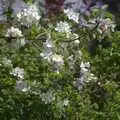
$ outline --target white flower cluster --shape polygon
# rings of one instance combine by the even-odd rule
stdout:
[[[80,71],[80,77],[76,79],[78,80],[74,83],[75,85],[78,89],[79,90],[81,90],[83,88],[84,84],[90,82],[92,80],[97,80],[97,79],[94,74],[93,75],[90,71],[90,63],[88,62],[84,63],[82,62],[80,66],[81,70]]]
[[[11,40],[15,40],[13,42],[13,45],[17,46],[17,47],[26,45],[25,44],[25,40],[23,36],[22,31],[18,28],[16,28],[12,26],[10,29],[9,27],[5,36],[8,37],[15,37],[15,38]]]
[[[50,61],[50,57],[52,56],[53,52],[52,51],[53,47],[53,43],[52,43],[50,34],[48,34],[48,40],[47,38],[46,42],[42,43],[45,45],[43,45],[44,47],[44,51],[41,53],[40,54],[41,57],[46,60]]]
[[[90,67],[90,63],[89,62],[83,63],[82,61],[80,66],[81,70],[82,75],[83,74],[87,72],[88,72],[88,71]]]
[[[73,20],[74,22],[79,23],[79,13],[75,12],[71,9],[64,9],[64,12],[67,16],[69,20]]]
[[[51,57],[51,61],[56,72],[59,73],[59,70],[64,63],[63,56],[57,54],[53,54]]]
[[[79,35],[75,33],[70,32],[72,31],[70,26],[66,21],[62,22],[64,21],[59,21],[61,22],[58,22],[55,28],[56,31],[61,33],[65,33],[67,38],[71,38],[75,39],[79,38]],[[80,42],[78,40],[74,42]]]
[[[16,89],[23,92],[26,92],[30,90],[30,88],[25,81],[21,80],[18,80],[16,83]]]
[[[91,80],[95,80],[98,79],[94,76],[95,75],[90,72],[90,63],[89,62],[85,63],[82,62],[80,66],[81,70],[80,72],[81,74],[82,79],[83,78],[85,82],[90,82]]]
[[[59,72],[60,67],[64,64],[64,61],[62,56],[57,54],[54,54],[53,51],[53,46],[54,46],[51,40],[51,36],[49,35],[48,34],[48,38],[44,44],[43,42],[44,47],[44,51],[41,53],[40,54],[41,57],[46,60],[53,65],[54,70],[57,72]]]
[[[71,31],[69,24],[65,21],[64,22],[62,21],[61,20],[58,24],[57,22],[57,26],[55,28],[56,31],[64,33],[70,33]]]
[[[64,106],[68,106],[69,102],[69,100],[68,99],[64,99],[63,104]]]
[[[10,73],[12,75],[16,77],[18,77],[18,79],[24,79],[24,69],[22,68],[17,67],[13,69]]]
[[[13,27],[12,27],[8,29],[6,35],[6,37],[23,37],[21,30],[17,28]]]
[[[13,70],[9,73],[12,75],[16,77],[17,77],[18,80],[16,82],[16,90],[23,92],[26,92],[30,90],[30,88],[26,82],[24,80],[23,82],[24,76],[25,73],[23,68],[15,67],[17,68],[13,68]]]
[[[64,63],[63,58],[61,55],[54,54],[53,56],[52,54],[51,61],[55,64],[60,64],[60,65]]]
[[[48,90],[50,91],[48,91],[45,93],[41,93],[41,95],[40,96],[42,101],[46,104],[48,104],[54,101],[55,100],[55,96],[53,95],[52,91]]]
[[[17,13],[17,21],[21,23],[22,25],[30,27],[28,26],[31,26],[33,24],[39,23],[37,22],[40,20],[41,16],[39,15],[37,7],[35,5],[31,5],[29,6],[27,7],[29,8],[25,8],[21,11]]]

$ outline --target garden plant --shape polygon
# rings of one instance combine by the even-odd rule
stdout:
[[[4,14],[7,16],[7,21],[0,24],[0,120],[120,120],[120,40],[120,31],[116,28],[115,17],[110,13],[105,10],[107,6],[103,6],[100,8],[93,6],[89,14],[85,14],[80,12],[77,12],[70,8],[63,8],[58,12],[51,15],[43,15],[36,3],[31,0],[25,0],[26,6],[16,13],[14,13],[11,8],[10,10]]]

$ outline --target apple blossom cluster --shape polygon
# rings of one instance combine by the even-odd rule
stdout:
[[[25,72],[23,68],[16,67],[15,69],[14,67],[10,73],[12,75],[16,77],[17,77],[16,84],[16,90],[23,92],[27,92],[31,89],[30,88],[26,82],[27,81],[22,80],[24,79],[24,76]]]
[[[41,17],[39,14],[37,7],[34,5],[30,5],[26,8],[22,8],[24,9],[16,14],[18,15],[16,15],[17,21],[21,23],[21,25],[28,26],[28,27],[32,25],[33,24],[34,24],[38,23]]]
[[[64,62],[63,57],[62,55],[54,54],[51,56],[51,62],[55,71],[58,73],[59,73],[59,69],[60,69],[63,64],[64,66]]]
[[[2,58],[2,64],[0,65],[3,65],[5,67],[9,67],[13,70],[11,70],[10,74],[16,77],[17,77],[15,88],[17,90],[23,92],[28,92],[26,91],[30,90],[30,88],[27,84],[26,81],[23,81],[25,72],[24,73],[24,69],[19,67],[13,68],[13,65],[11,60],[6,57]]]
[[[42,43],[43,50],[40,54],[40,55],[44,61],[45,59],[52,67],[52,72],[55,72],[59,74],[61,69],[66,65],[66,61],[69,67],[70,71],[76,71],[75,69],[76,61],[78,60],[82,61],[83,54],[80,49],[81,48],[77,49],[77,48],[80,44],[80,37],[77,33],[73,33],[72,28],[67,21],[59,21],[54,29],[56,31],[67,35],[67,38],[69,38],[73,41],[66,43],[62,42],[60,43],[58,49],[52,39],[50,32],[49,34],[48,32],[48,36],[45,42]],[[16,16],[17,20],[20,24],[28,27],[34,24],[39,23],[39,21],[41,17],[38,12],[38,10],[35,5],[29,5],[29,6],[23,9],[22,11],[18,12]],[[85,62],[81,62],[80,66],[80,70],[78,78],[73,78],[77,80],[74,83],[75,87],[79,90],[81,90],[85,84],[85,83],[89,83],[91,81],[97,80],[97,76],[96,78],[95,75],[91,73],[90,68],[91,67],[89,62],[83,63]],[[100,34],[105,33],[110,30],[114,32],[115,25],[111,20],[106,18],[106,19],[100,18],[102,19],[94,19],[90,21],[85,21],[86,23],[82,26],[90,28],[98,27],[96,29]],[[24,79],[25,71],[23,68],[17,67],[15,69],[14,67],[10,73],[11,75],[17,78],[16,85],[16,90],[24,92],[26,92],[30,90],[30,88],[27,83]],[[25,40],[21,30],[18,28],[12,26],[12,27],[7,30],[6,37],[10,37],[17,38],[12,41],[16,43],[17,45],[19,41],[19,45],[24,46],[25,44]],[[69,20],[73,20],[75,23],[79,23],[80,16],[81,15],[73,10],[73,9],[69,8],[68,9],[64,9],[64,13],[65,13]],[[47,92],[41,93],[40,92],[40,97],[42,101],[46,104],[48,104],[55,100],[55,97],[52,91],[48,90]],[[8,59],[4,58],[4,66],[11,66],[12,68],[12,62]],[[61,102],[62,106],[67,106],[69,103],[69,101],[70,100],[66,99]],[[38,95],[37,90],[36,89],[36,94]],[[66,54],[67,58],[64,58]],[[74,48],[70,51],[69,49]]]
[[[25,81],[21,80],[17,80],[16,83],[16,90],[24,92],[26,92],[30,90],[30,88]]]
[[[8,28],[6,35],[6,37],[23,37],[22,31],[19,29],[12,26],[11,28]]]
[[[13,41],[12,40],[13,44],[14,45],[18,47],[21,47],[25,45],[25,40],[23,36],[22,31],[18,28],[16,28],[12,26],[13,27],[9,28],[8,29],[5,36],[8,37],[10,37]]]
[[[76,83],[75,81],[74,84],[77,88],[79,90],[81,90],[85,84],[86,83],[90,83],[88,82],[97,80],[97,76],[96,78],[95,75],[90,72],[90,63],[89,62],[83,63],[85,62],[81,62],[80,69],[81,67],[80,73],[80,77],[76,79]]]
[[[68,99],[64,99],[63,104],[64,106],[68,106],[69,102],[69,100]]]
[[[50,61],[50,57],[51,57],[53,53],[53,49],[52,51],[54,44],[53,46],[53,42],[52,42],[50,34],[48,34],[48,38],[47,39],[43,44],[44,49],[42,53],[40,53],[40,56],[44,59]]]
[[[70,25],[65,21],[63,22],[64,21],[59,21],[61,22],[57,23],[57,26],[55,28],[56,31],[64,33],[70,33],[71,31]]]
[[[41,93],[40,96],[41,100],[46,104],[48,104],[54,101],[55,99],[55,95],[54,97],[53,92],[49,90],[50,91],[44,92],[46,93]]]
[[[69,20],[73,20],[74,22],[79,23],[79,16],[80,14],[76,12],[75,12],[71,9],[67,8],[69,9],[64,9],[64,12],[67,16]]]
[[[12,75],[16,77],[17,77],[16,86],[16,90],[22,91],[23,92],[27,92],[30,88],[30,86],[29,88],[27,84],[24,80],[23,82],[24,76],[24,69],[23,68],[15,67],[17,68],[12,68],[13,65],[11,60],[6,58],[3,58],[3,65],[6,67],[11,67],[12,69],[13,70],[9,73]]]
[[[55,28],[56,31],[59,32],[66,34],[66,37],[69,38],[70,38],[71,30],[71,28],[69,24],[67,23],[69,22],[63,21],[65,22],[61,21],[59,22],[58,22]]]
[[[24,79],[24,69],[23,68],[15,67],[17,68],[13,68],[13,70],[9,73],[12,75],[18,78],[19,79]]]
[[[58,74],[61,67],[64,63],[63,57],[64,56],[53,53],[53,46],[54,46],[51,40],[51,37],[49,33],[48,38],[46,41],[46,42],[43,43],[44,49],[45,50],[41,53],[40,54],[41,57],[46,60],[50,63],[51,63],[51,64],[53,67],[54,71],[58,72]]]

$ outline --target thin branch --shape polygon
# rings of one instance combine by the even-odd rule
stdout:
[[[12,39],[10,40],[15,39],[21,39],[26,37],[10,37],[4,36],[0,36],[1,39]],[[30,39],[26,39],[29,40],[43,40],[43,38],[28,38]]]

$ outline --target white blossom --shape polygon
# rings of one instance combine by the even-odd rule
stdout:
[[[51,63],[53,66],[54,69],[58,74],[60,69],[64,63],[63,56],[57,54],[53,54],[51,57]]]
[[[30,26],[33,24],[39,23],[37,22],[40,20],[41,16],[39,15],[37,7],[34,5],[29,5],[28,8],[23,8],[23,10],[17,13],[16,18],[17,16],[17,21],[21,23],[21,24],[29,27]]]
[[[13,70],[9,73],[12,75],[16,77],[18,77],[18,79],[24,79],[24,69],[23,68],[15,67],[17,68],[13,68]]]
[[[23,37],[22,32],[19,28],[16,28],[12,26],[11,28],[8,28],[6,35],[6,37]]]
[[[92,73],[91,72],[88,76],[88,80],[85,82],[90,82],[92,80],[97,80],[97,77]]]
[[[90,68],[90,63],[88,62],[85,63],[83,62],[82,61],[80,67],[83,68]]]
[[[44,59],[48,61],[49,63],[53,65],[53,68],[56,69],[54,70],[58,72],[60,67],[62,67],[60,66],[64,64],[63,57],[61,55],[53,54],[53,49],[54,45],[51,39],[51,37],[52,36],[48,35],[48,40],[47,38],[46,42],[43,43],[43,45],[44,49],[42,53],[40,53],[40,56]]]
[[[29,88],[26,82],[22,80],[18,80],[16,83],[16,89],[23,92],[28,92],[26,91],[30,90],[30,86]]]
[[[50,91],[44,92],[46,93],[41,93],[40,96],[41,100],[46,104],[48,104],[54,101],[55,99],[55,95],[54,97],[53,92],[49,90]]]
[[[59,21],[61,22],[57,23],[57,25],[55,29],[56,31],[64,33],[70,33],[71,31],[69,24],[67,22]]]
[[[90,67],[90,63],[89,62],[83,63],[85,62],[81,62],[80,68],[81,68],[79,77],[75,79],[77,80],[73,82],[74,86],[76,86],[78,90],[81,90],[85,84],[85,83],[89,83],[91,81],[96,81],[97,80],[97,76],[96,78],[95,76],[92,72],[91,74]]]
[[[88,69],[86,68],[81,68],[81,74],[84,74],[88,72]]]
[[[41,57],[46,60],[50,61],[51,57],[53,53],[52,50],[54,45],[53,44],[52,39],[51,41],[51,36],[49,34],[48,37],[46,41],[46,42],[43,43],[44,51],[41,53],[40,54]]]
[[[77,80],[73,82],[74,86],[79,90],[81,90],[85,84],[85,80],[83,76],[80,77],[75,79]]]
[[[49,62],[52,55],[52,52],[50,51],[47,51],[40,53],[40,56],[44,59],[49,61],[47,62]]]
[[[53,47],[53,41],[52,43],[51,39],[47,39],[46,42],[43,43],[44,48],[47,49],[51,50]]]
[[[13,46],[18,46],[15,48],[18,48],[25,45],[26,43],[21,30],[18,28],[16,28],[12,26],[11,28],[8,28],[6,35],[6,37],[14,37],[16,38],[12,39],[11,43],[13,43]]]
[[[89,72],[90,64],[89,62],[83,63],[85,62],[81,62],[80,68],[81,68],[80,72],[82,76],[86,76]]]
[[[80,42],[79,40],[75,40],[74,42],[77,46]]]
[[[79,13],[75,12],[71,9],[64,9],[64,12],[67,16],[69,20],[73,20],[74,22],[79,23]]]
[[[51,56],[51,61],[55,64],[63,65],[64,63],[63,57],[60,55],[55,54]]]
[[[68,98],[67,100],[66,98],[63,102],[64,107],[65,106],[68,106],[69,102]]]
[[[96,80],[97,79],[94,74],[91,73],[90,68],[90,63],[88,62],[84,63],[82,62],[80,66],[81,68],[80,72],[82,77],[83,77],[84,81],[87,82],[91,81],[92,80]]]

